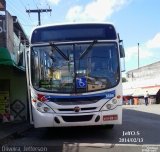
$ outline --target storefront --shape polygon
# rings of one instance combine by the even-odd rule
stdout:
[[[20,121],[28,120],[27,119],[27,95],[26,78],[25,71],[14,64],[8,51],[8,50],[4,48],[0,48],[0,93],[0,122]]]
[[[145,104],[144,97],[144,95],[147,91],[148,95],[148,103],[151,104],[159,104],[160,102],[160,85],[152,86],[147,86],[139,87],[135,85],[133,85],[130,89],[129,87],[125,87],[123,83],[124,88],[123,86],[123,94],[124,104],[135,104],[133,105]],[[131,84],[131,82],[129,82],[125,83],[126,86],[130,86]],[[135,88],[132,87],[134,86]]]
[[[27,103],[27,88],[26,83],[25,64],[24,55],[27,48],[28,43],[28,39],[21,26],[16,16],[12,16],[6,9],[6,2],[5,0],[1,0],[0,3],[0,12],[1,10],[0,19],[0,123],[4,122],[19,121],[24,121],[28,119],[27,112],[28,112]]]

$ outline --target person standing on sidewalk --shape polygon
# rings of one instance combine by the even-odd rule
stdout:
[[[148,103],[148,99],[149,95],[147,90],[144,94],[145,104],[147,107]]]

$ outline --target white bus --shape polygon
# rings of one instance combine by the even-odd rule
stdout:
[[[114,26],[112,24],[100,23],[82,23],[80,24],[64,24],[49,26],[41,26],[34,29],[31,36],[30,49],[26,55],[26,64],[27,78],[29,101],[30,119],[35,128],[44,127],[54,127],[77,126],[105,125],[111,128],[116,124],[122,124],[122,80],[120,63],[120,59],[124,57],[124,51],[123,46]]]

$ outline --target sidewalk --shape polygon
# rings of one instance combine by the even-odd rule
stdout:
[[[22,133],[27,130],[33,127],[32,126],[32,125],[29,124],[29,122],[10,122],[6,123],[1,123],[0,126],[0,144],[1,144],[3,140],[8,138],[12,136],[13,135]]]
[[[145,106],[147,105],[123,105],[124,110],[125,109],[129,109],[138,111],[150,113],[160,115],[160,104],[148,104],[150,105]]]

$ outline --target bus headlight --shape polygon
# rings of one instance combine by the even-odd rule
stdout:
[[[37,105],[37,107],[42,107],[43,103],[42,102],[38,102]]]
[[[37,102],[36,107],[37,105],[37,110],[43,113],[53,113],[54,112],[48,105],[43,103],[44,102]]]
[[[43,107],[44,112],[49,112],[50,110],[50,108],[48,107]]]
[[[112,103],[115,104],[117,104],[118,101],[116,99],[112,99]]]
[[[112,104],[106,104],[106,107],[109,111],[112,107]]]
[[[116,108],[117,107],[117,103],[118,103],[117,99],[112,99],[112,100],[108,102],[103,106],[101,110],[103,111],[104,110],[111,110]]]

